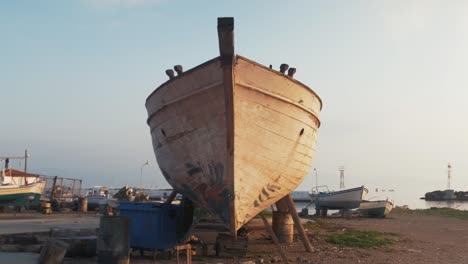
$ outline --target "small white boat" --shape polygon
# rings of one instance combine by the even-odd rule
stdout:
[[[360,205],[359,210],[361,215],[369,217],[383,218],[387,216],[393,208],[393,203],[387,199],[388,200],[369,201],[363,200]]]
[[[109,192],[109,188],[102,186],[94,186],[91,190],[86,196],[88,201],[88,210],[90,211],[97,210],[98,208],[102,211],[108,205],[114,208],[117,207],[117,203],[118,203],[117,199],[112,198],[112,196]]]
[[[310,202],[312,201],[311,194],[307,191],[294,191],[290,193],[292,200],[295,202]]]
[[[152,200],[159,200],[165,202],[171,193],[172,193],[173,189],[167,188],[165,189],[145,189],[144,191],[149,195],[149,199]],[[181,194],[177,194],[175,198],[175,200],[182,200],[182,196]]]
[[[369,191],[363,186],[355,188],[342,190],[341,191],[327,192],[320,192],[316,194],[315,199],[316,208],[323,209],[341,210],[344,209],[352,209],[359,208],[361,202],[363,198]]]

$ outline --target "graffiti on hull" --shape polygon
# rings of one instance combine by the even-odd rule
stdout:
[[[282,189],[281,188],[281,187],[277,185],[272,183],[268,183],[267,186],[263,187],[261,191],[258,195],[257,199],[253,202],[253,206],[256,207],[260,206],[260,204],[262,204],[267,201],[275,197],[276,197],[277,193],[276,192]]]
[[[217,214],[227,223],[229,223],[229,195],[230,191],[227,185],[224,184],[224,163],[212,161],[204,166],[201,164],[187,163],[185,164],[187,176],[182,178],[183,182],[179,182],[183,190],[183,194],[188,196]]]

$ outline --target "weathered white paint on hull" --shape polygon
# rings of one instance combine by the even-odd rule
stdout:
[[[384,200],[381,200],[377,201],[363,201],[360,206],[359,208],[362,209],[366,209],[383,208],[388,208],[391,210],[392,207],[393,209],[393,205],[390,201]]]
[[[175,190],[221,217],[224,222],[229,222],[229,209],[226,205],[228,195],[233,193],[233,184],[224,176],[226,164],[226,130],[224,92],[219,60],[214,60],[198,67],[195,70],[164,84],[149,97],[146,104],[149,116],[148,123],[151,129],[153,146],[159,166],[165,178]]]
[[[318,114],[321,108],[321,102],[317,95],[306,86],[285,75],[238,56],[232,71],[234,78],[232,85],[225,85],[223,69],[219,59],[215,59],[199,66],[162,85],[148,97],[146,105],[149,114],[148,123],[151,129],[153,146],[159,166],[164,176],[175,190],[218,215],[233,232],[237,231],[240,227],[263,210],[288,194],[300,184],[308,173],[315,151],[316,135],[319,125]],[[228,146],[233,139],[233,150],[229,154]],[[231,117],[233,121],[233,127],[229,130]]]
[[[316,205],[321,208],[334,209],[351,209],[358,208],[364,196],[367,194],[368,190],[363,186],[355,188],[339,191],[319,194],[316,200]]]
[[[317,96],[307,87],[289,78],[242,57],[238,56],[235,67],[234,114],[235,133],[234,142],[234,174],[235,208],[237,226],[241,226],[262,211],[295,189],[303,181],[309,170],[315,151],[316,134],[319,123],[317,116],[312,114],[320,112],[321,104]]]
[[[377,201],[362,201],[360,205],[359,209],[362,215],[366,215],[372,217],[386,217],[390,212],[393,208],[393,204],[391,201],[385,200],[379,200]]]

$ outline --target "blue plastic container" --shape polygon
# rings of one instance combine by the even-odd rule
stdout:
[[[118,208],[120,211],[120,216],[125,216],[130,218],[130,247],[138,249],[149,249],[166,250],[174,247],[177,243],[176,229],[177,223],[177,214],[180,207],[179,205],[167,204],[151,202],[121,202]]]

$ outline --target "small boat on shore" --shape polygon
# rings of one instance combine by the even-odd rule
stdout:
[[[154,201],[157,200],[165,202],[169,196],[173,190],[174,189],[167,188],[165,189],[145,189],[145,192],[149,195],[149,199]],[[182,195],[181,194],[177,194],[175,198],[175,200],[180,200],[182,199]]]
[[[26,173],[18,170],[11,169],[1,170],[0,195],[0,205],[4,206],[7,205],[12,205],[16,207],[26,206],[34,206],[39,204],[40,198],[43,193],[46,182],[43,178],[42,180],[39,175]]]
[[[352,188],[339,191],[325,192],[320,192],[315,195],[315,200],[316,208],[323,209],[341,210],[345,210],[359,208],[361,202],[363,198],[369,191],[363,186],[360,187]]]
[[[307,191],[295,191],[291,192],[291,197],[294,202],[311,202],[312,200],[310,193]]]
[[[170,79],[150,94],[146,101],[146,106],[153,147],[162,174],[175,191],[218,216],[229,229],[231,234],[235,236],[237,230],[261,212],[296,189],[308,173],[314,156],[317,132],[320,125],[319,114],[322,107],[322,101],[313,90],[293,78],[297,69],[281,64],[279,71],[250,60],[234,53],[234,18],[218,18],[218,35],[220,56],[184,72],[181,65],[174,66],[177,77],[172,69],[165,71]]]
[[[372,217],[379,218],[383,218],[387,216],[393,208],[393,203],[387,199],[388,200],[383,200],[371,201],[363,200],[360,205],[359,207],[359,211],[362,216]]]
[[[102,186],[95,186],[86,194],[87,200],[88,210],[91,211],[98,210],[96,209],[102,210],[108,205],[112,207],[117,207],[117,199],[112,198],[112,196],[109,192],[109,188]]]

